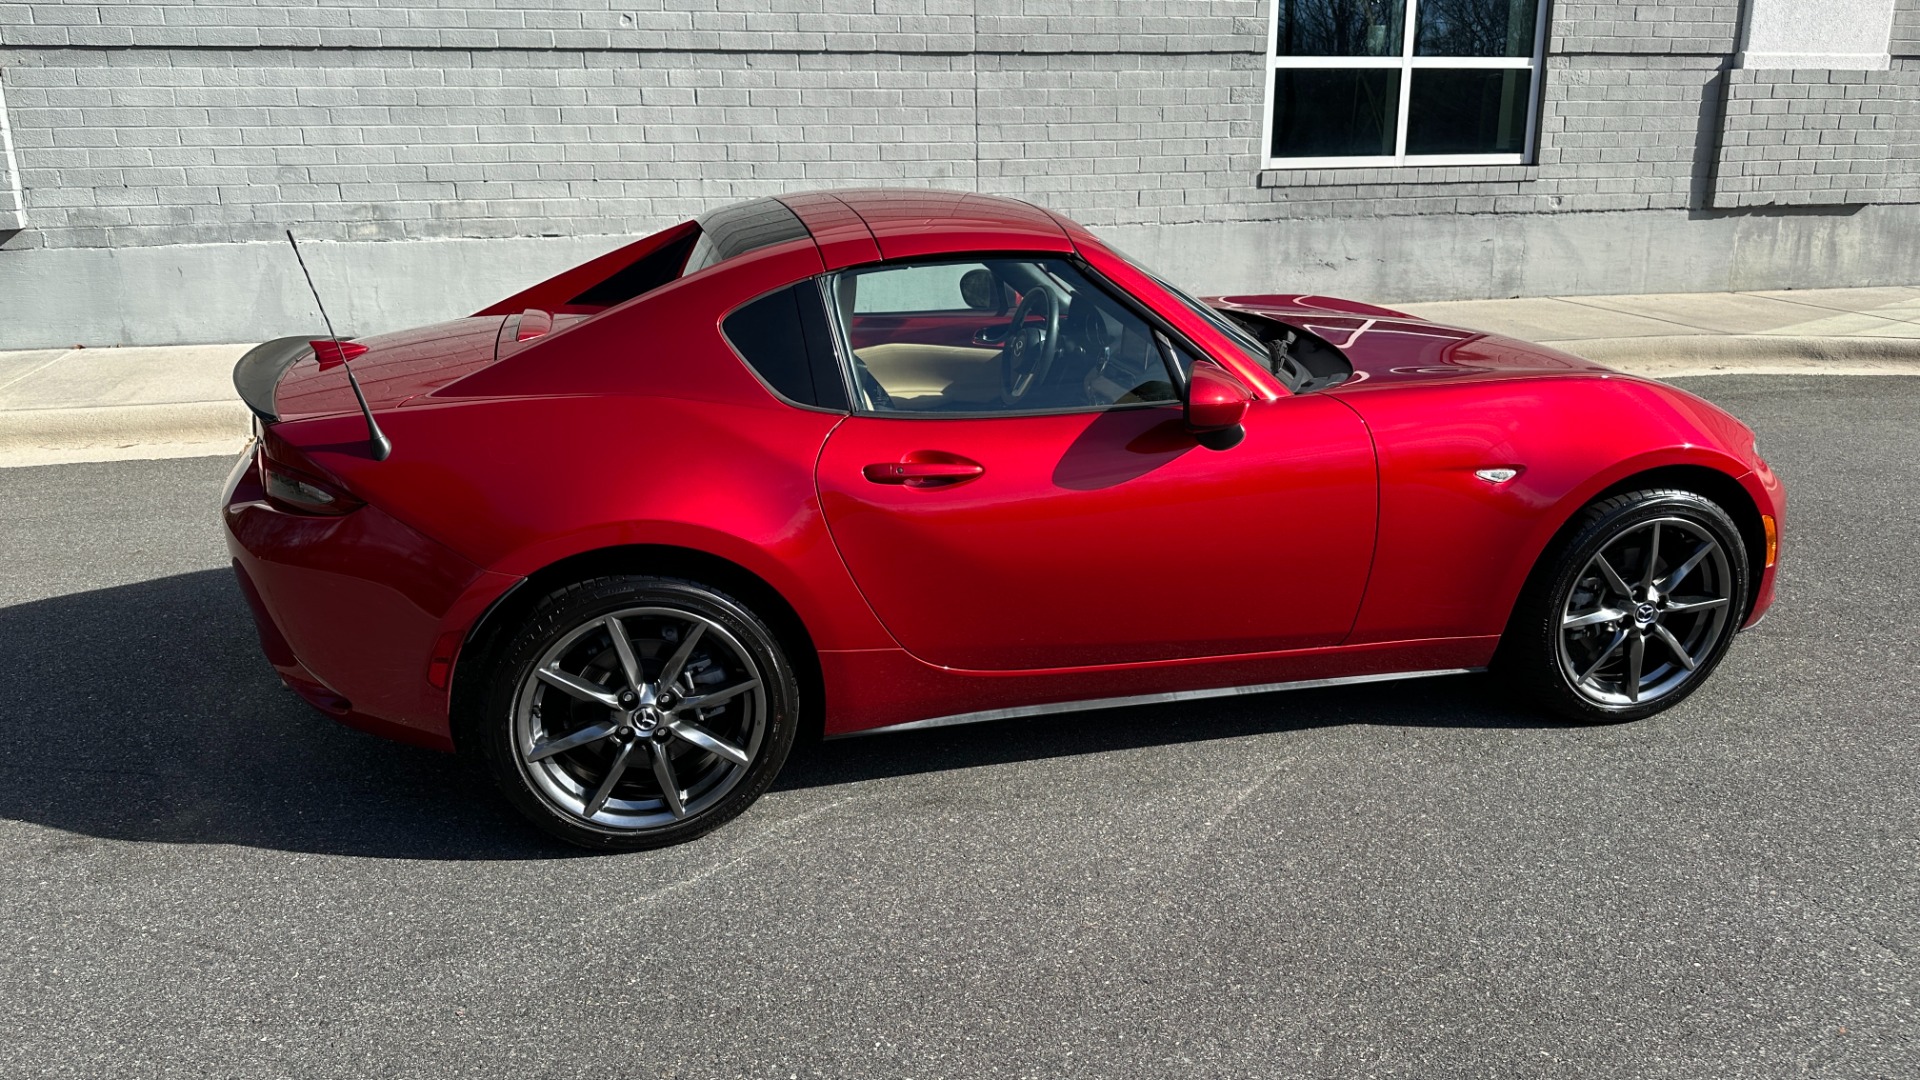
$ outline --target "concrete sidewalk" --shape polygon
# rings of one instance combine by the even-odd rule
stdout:
[[[1495,332],[1543,344],[1629,372],[1661,378],[1718,374],[1920,374],[1920,286],[1751,292],[1559,297],[1405,304],[1396,307],[1434,321]]]
[[[1920,286],[1761,292],[1536,298],[1390,305],[1424,318],[1539,342],[1634,373],[1664,378],[1718,374],[1920,374],[1920,290]],[[219,345],[0,352],[0,467],[131,458],[155,458],[237,453],[249,431],[248,412],[235,397],[229,373],[249,344]]]
[[[250,433],[250,413],[237,397],[230,376],[234,364],[250,344],[54,350],[0,352],[0,467],[139,458],[161,458],[237,453]]]

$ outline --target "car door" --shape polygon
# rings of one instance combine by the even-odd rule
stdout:
[[[916,383],[911,394],[887,395],[886,373],[863,369],[856,350],[850,358],[863,399],[828,438],[818,462],[817,483],[829,529],[854,579],[886,628],[905,649],[926,662],[966,670],[1025,670],[1160,661],[1328,646],[1347,636],[1365,588],[1374,539],[1376,470],[1370,439],[1356,415],[1338,402],[1308,395],[1252,404],[1238,445],[1208,450],[1190,432],[1147,323],[1111,293],[1062,260],[1011,259],[988,263],[1023,301],[1010,317],[1031,324],[1026,298],[1041,283],[1062,312],[1051,367],[1023,400],[983,403],[971,381],[949,398]],[[830,286],[844,334],[853,292],[843,280]],[[906,343],[868,340],[889,347],[897,369],[913,367]],[[1036,330],[1007,333],[1010,350],[1034,345]]]

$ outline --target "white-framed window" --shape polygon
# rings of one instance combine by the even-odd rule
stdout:
[[[1547,0],[1274,0],[1268,48],[1267,96],[1262,146],[1267,168],[1302,168],[1522,164],[1530,162],[1534,141]]]

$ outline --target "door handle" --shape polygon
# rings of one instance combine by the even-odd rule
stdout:
[[[984,474],[984,466],[977,462],[954,455],[937,452],[917,451],[905,455],[901,461],[869,464],[861,470],[866,479],[873,483],[923,487],[948,486],[970,480]]]

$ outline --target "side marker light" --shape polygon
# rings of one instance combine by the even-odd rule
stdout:
[[[462,642],[462,634],[457,631],[450,631],[441,635],[436,643],[429,661],[427,679],[430,686],[436,690],[445,690],[448,686],[452,669]]]

